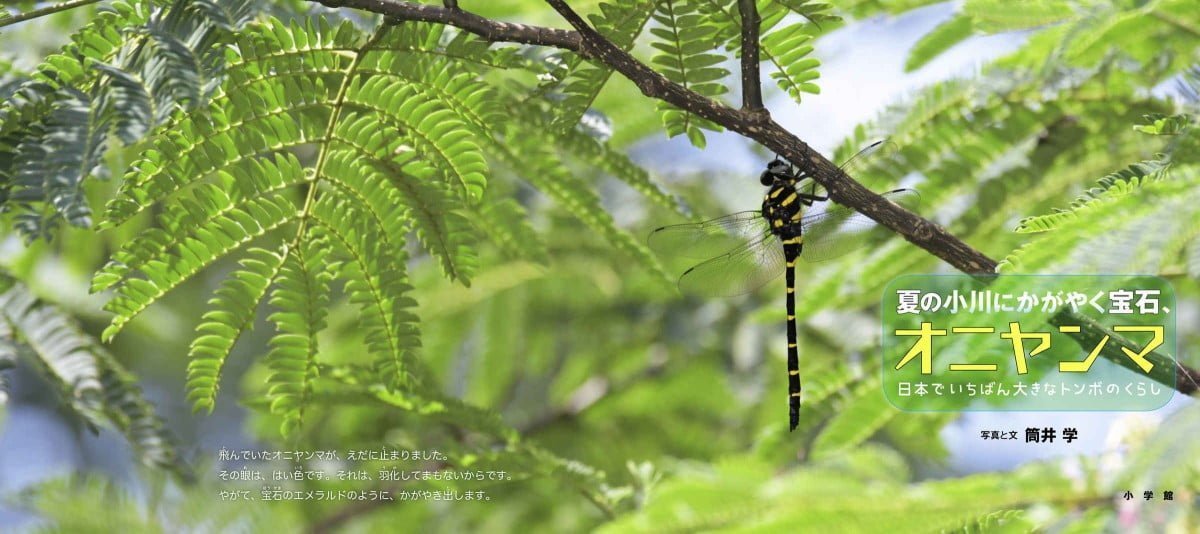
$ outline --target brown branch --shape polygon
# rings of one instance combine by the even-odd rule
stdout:
[[[331,7],[348,7],[367,10],[398,20],[436,22],[454,26],[492,41],[542,45],[573,51],[616,70],[634,83],[645,96],[665,101],[679,108],[710,120],[755,141],[802,167],[819,183],[825,187],[834,201],[859,211],[960,270],[970,274],[994,272],[996,262],[963,242],[940,226],[900,207],[859,184],[831,162],[765,114],[731,108],[678,85],[639,61],[594,30],[562,0],[547,0],[577,31],[572,31],[494,21],[465,11],[398,0],[312,0]]]
[[[637,373],[616,382],[605,377],[592,377],[573,391],[564,405],[548,410],[540,415],[516,427],[521,435],[529,435],[557,423],[573,419],[605,398],[615,396],[632,388],[646,381],[658,378],[667,373],[668,362],[665,357],[655,359]]]
[[[739,0],[738,4],[741,17],[741,67],[742,109],[748,111],[766,113],[767,111],[763,104],[761,88],[759,42],[759,35],[761,20],[754,0]]]
[[[391,0],[308,0],[333,8],[345,7],[364,10],[384,15],[391,19],[440,23],[456,27],[480,36],[491,41],[508,42],[554,47],[582,53],[579,35],[572,31],[543,27],[494,21],[457,8],[449,8],[411,2]]]
[[[634,83],[645,96],[661,100],[743,135],[798,165],[827,190],[831,200],[860,212],[961,271],[971,275],[995,273],[997,262],[951,234],[942,226],[904,209],[863,186],[803,141],[771,119],[767,113],[750,109],[734,109],[670,81],[594,30],[563,0],[546,0],[576,31],[494,21],[464,11],[398,0],[310,0],[332,7],[349,7],[367,10],[397,20],[436,22],[454,26],[492,41],[550,46],[572,51],[615,70]],[[1178,364],[1179,375],[1188,378],[1200,377],[1200,372]],[[1110,359],[1123,360],[1123,353],[1106,349],[1103,354]],[[1191,393],[1196,388],[1163,382],[1179,390]],[[747,53],[743,44],[743,66]]]
[[[1087,350],[1100,345],[1106,337],[1110,341],[1105,344],[1100,354],[1135,373],[1145,374],[1150,378],[1165,385],[1171,385],[1174,381],[1174,389],[1180,393],[1190,395],[1200,389],[1200,371],[1188,367],[1169,356],[1154,351],[1144,356],[1154,367],[1150,372],[1143,371],[1133,359],[1126,356],[1122,349],[1128,350],[1136,354],[1142,349],[1126,338],[1109,330],[1095,320],[1077,313],[1064,310],[1051,317],[1048,321],[1052,326],[1080,326],[1080,334],[1071,337]]]
[[[816,181],[825,187],[833,200],[864,214],[962,271],[970,274],[994,272],[996,262],[963,242],[940,226],[900,207],[866,188],[848,176],[834,164],[767,116],[743,110],[735,110],[674,83],[645,65],[589,27],[563,0],[546,0],[579,32],[585,48],[593,54],[593,58],[616,70],[632,81],[646,96],[664,100],[684,110],[701,116],[756,141],[806,170]]]

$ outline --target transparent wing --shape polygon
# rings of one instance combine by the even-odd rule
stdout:
[[[853,178],[864,168],[877,161],[886,161],[899,152],[899,147],[896,143],[885,140],[880,140],[872,143],[853,155],[841,164],[840,168]],[[797,183],[796,190],[805,193],[821,196],[827,196],[825,188],[810,178],[805,178]]]
[[[769,226],[758,211],[743,211],[702,222],[673,225],[661,227],[653,231],[648,238],[648,246],[653,250],[665,256],[680,258],[705,259],[734,250],[748,243],[760,240],[765,234],[769,234]]]
[[[736,296],[750,292],[766,284],[784,272],[785,261],[783,251],[783,246],[774,235],[767,233],[758,239],[696,265],[684,272],[679,281],[679,290],[686,294],[720,297]]]
[[[840,205],[830,205],[827,209],[804,217],[800,222],[804,239],[800,258],[808,262],[818,262],[833,259],[863,246],[886,231],[870,218],[847,207]],[[887,199],[907,209],[913,209],[919,204],[920,196],[914,189],[898,189],[881,194]]]
[[[841,164],[840,168],[845,172],[852,175],[873,162],[889,159],[899,152],[899,146],[895,143],[885,139],[876,141],[865,147],[853,155]]]

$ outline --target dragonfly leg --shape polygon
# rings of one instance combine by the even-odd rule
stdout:
[[[829,199],[828,195],[823,196],[805,193],[797,193],[798,197],[802,203],[808,206],[812,206],[814,202],[822,201],[826,201]]]

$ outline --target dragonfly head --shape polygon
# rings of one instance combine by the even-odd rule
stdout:
[[[765,186],[771,186],[777,178],[787,177],[791,175],[791,166],[787,163],[779,159],[775,159],[767,164],[767,170],[760,175],[760,183]]]

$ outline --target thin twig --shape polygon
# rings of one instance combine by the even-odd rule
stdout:
[[[7,18],[0,18],[0,27],[4,27],[22,22],[87,5],[99,2],[99,0],[73,0],[26,12]]]
[[[573,391],[564,405],[549,410],[517,427],[521,435],[529,435],[557,423],[569,420],[576,417],[605,398],[615,396],[632,388],[648,380],[652,380],[665,375],[668,363],[665,359],[657,359],[632,376],[616,381],[601,377],[593,377]]]
[[[741,65],[742,109],[754,112],[766,112],[762,99],[760,75],[759,33],[761,20],[754,0],[739,0],[738,4],[741,17]]]
[[[450,25],[480,36],[491,41],[508,42],[546,46],[581,52],[581,40],[576,32],[544,27],[494,21],[458,8],[451,9],[432,5],[390,0],[308,0],[333,8],[343,7],[366,10],[397,20],[433,22]]]

